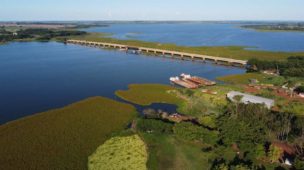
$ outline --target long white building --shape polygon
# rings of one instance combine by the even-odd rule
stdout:
[[[231,92],[227,93],[227,96],[230,100],[235,102],[235,101],[234,97],[237,96],[242,96],[241,102],[246,104],[250,103],[261,104],[265,104],[266,107],[270,109],[275,104],[274,100],[261,97],[248,94],[235,91],[229,91]]]

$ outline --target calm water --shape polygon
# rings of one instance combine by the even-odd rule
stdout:
[[[95,32],[102,32],[114,34],[113,37],[121,39],[133,39],[156,42],[167,43],[171,43],[188,46],[225,46],[229,45],[244,46],[252,48],[257,48],[260,50],[283,51],[304,51],[304,32],[261,32],[254,30],[241,28],[239,24],[227,24],[205,23],[169,23],[137,24],[131,23],[133,24],[113,24],[108,27],[87,28],[86,31]]]
[[[32,42],[26,43],[12,43],[5,45],[0,45],[0,124],[12,120],[34,113],[63,106],[83,99],[92,96],[102,96],[115,98],[114,91],[121,89],[126,89],[128,84],[135,83],[160,83],[169,84],[168,78],[173,75],[177,75],[184,72],[213,79],[216,77],[230,74],[243,73],[243,69],[211,65],[193,62],[162,58],[128,54],[118,51],[111,51],[74,45],[66,45],[59,43],[52,42],[48,43]]]

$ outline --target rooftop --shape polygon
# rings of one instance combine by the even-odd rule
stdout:
[[[227,93],[227,97],[232,101],[235,101],[234,97],[237,96],[242,96],[241,102],[247,104],[249,103],[264,104],[270,109],[273,105],[274,107],[274,100],[266,98],[261,97],[248,94],[235,91],[229,91],[231,92]]]

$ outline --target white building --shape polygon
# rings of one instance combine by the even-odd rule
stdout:
[[[235,101],[235,96],[242,96],[241,102],[246,104],[250,103],[261,104],[265,104],[266,107],[270,109],[270,108],[275,105],[273,104],[275,103],[274,100],[261,97],[248,94],[235,91],[229,91],[231,92],[227,93],[227,97],[232,101]]]

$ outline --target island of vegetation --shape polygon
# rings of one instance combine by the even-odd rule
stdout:
[[[300,32],[304,31],[304,23],[283,23],[279,24],[267,24],[251,25],[243,25],[242,27],[244,28],[253,29],[261,31],[300,31]]]
[[[112,133],[120,131],[127,127],[128,123],[136,116],[136,111],[133,106],[101,97],[93,97],[59,109],[51,110],[5,124],[0,126],[0,143],[1,147],[0,151],[1,169],[11,170],[22,169],[66,169],[81,170],[87,168],[87,159],[96,149],[100,145],[110,137]]]
[[[174,104],[178,105],[183,101],[173,96],[168,93],[167,92],[174,89],[173,87],[167,85],[153,84],[131,84],[133,85],[129,85],[129,89],[125,91],[121,90],[116,91],[116,95],[125,100],[136,104],[143,105],[150,105],[154,103],[163,103]]]

